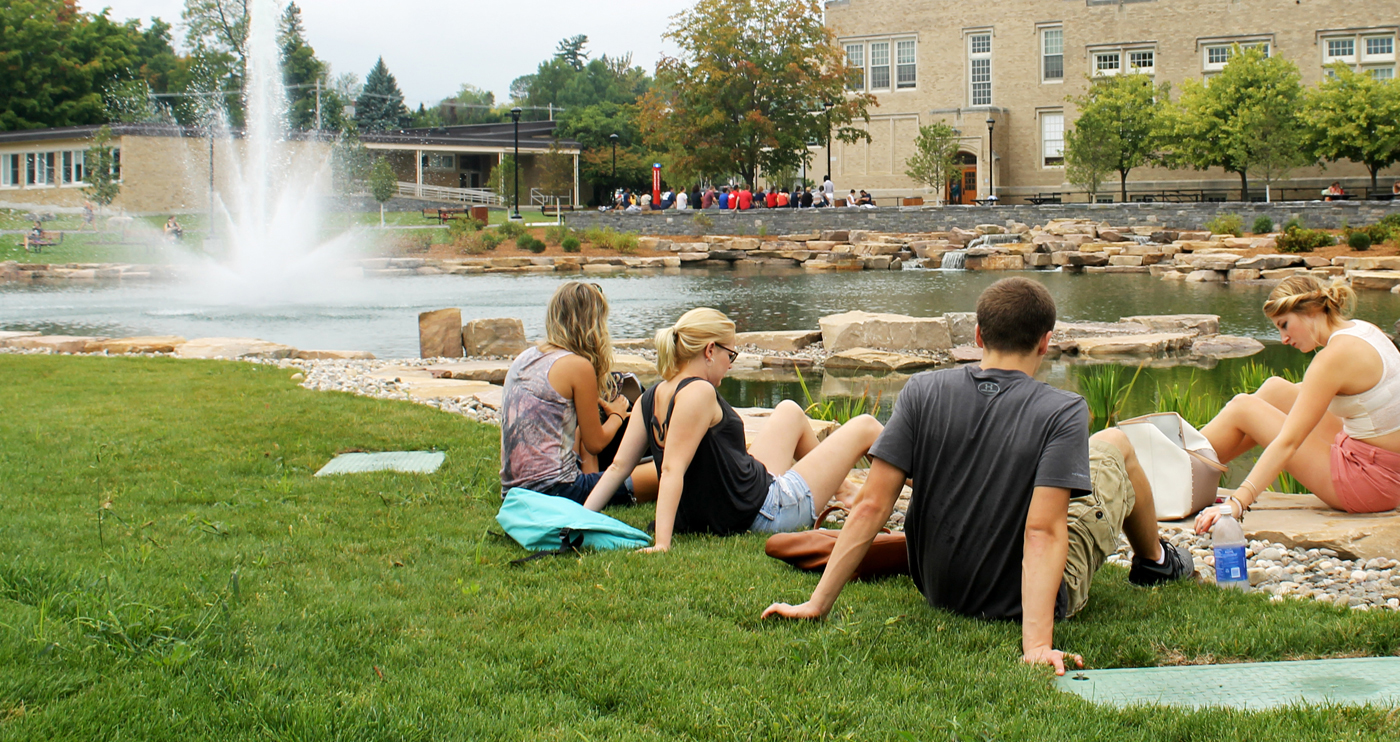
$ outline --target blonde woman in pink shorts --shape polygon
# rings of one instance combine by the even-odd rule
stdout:
[[[1400,353],[1390,338],[1372,323],[1349,318],[1356,301],[1353,289],[1339,282],[1327,286],[1311,276],[1293,276],[1279,283],[1264,306],[1265,313],[1279,329],[1283,342],[1305,353],[1318,350],[1301,383],[1294,384],[1277,377],[1268,379],[1255,393],[1236,396],[1203,431],[1224,463],[1262,444],[1264,451],[1229,503],[1238,517],[1281,472],[1287,471],[1330,507],[1354,513],[1390,511],[1400,505]],[[1206,532],[1219,516],[1210,507],[1196,518],[1197,532]]]

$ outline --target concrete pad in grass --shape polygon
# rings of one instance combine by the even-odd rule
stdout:
[[[335,457],[317,472],[315,476],[362,473],[382,471],[429,474],[438,470],[445,460],[445,452],[415,451],[414,452],[346,453]]]
[[[1400,657],[1325,660],[1070,671],[1055,681],[1059,690],[1080,695],[1091,702],[1118,707],[1153,705],[1194,708],[1221,707],[1255,711],[1298,705],[1371,705],[1385,707],[1400,705]]]

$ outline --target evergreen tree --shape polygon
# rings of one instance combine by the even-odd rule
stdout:
[[[326,80],[326,65],[316,58],[314,49],[307,43],[300,9],[294,1],[287,5],[280,22],[278,38],[284,81],[287,87],[289,124],[296,129],[317,129],[317,85],[320,84],[322,111],[326,110],[326,96],[329,86]],[[326,117],[322,115],[320,123],[324,126]]]
[[[577,35],[560,41],[557,48],[555,57],[576,70],[581,70],[589,57],[585,49],[589,38],[585,35]]]
[[[403,95],[381,56],[366,78],[363,89],[356,101],[356,121],[360,131],[384,131],[404,128],[410,125],[410,113],[403,101]]]

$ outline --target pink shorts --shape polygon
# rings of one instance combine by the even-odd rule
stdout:
[[[1352,438],[1344,433],[1338,433],[1331,448],[1331,475],[1336,493],[1346,511],[1354,513],[1368,513],[1392,510],[1400,505],[1400,453],[1392,452]]]

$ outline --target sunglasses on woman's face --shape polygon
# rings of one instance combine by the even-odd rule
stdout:
[[[717,342],[713,344],[718,348],[726,352],[729,356],[729,361],[731,365],[736,361],[739,355],[739,351],[735,350]]]

